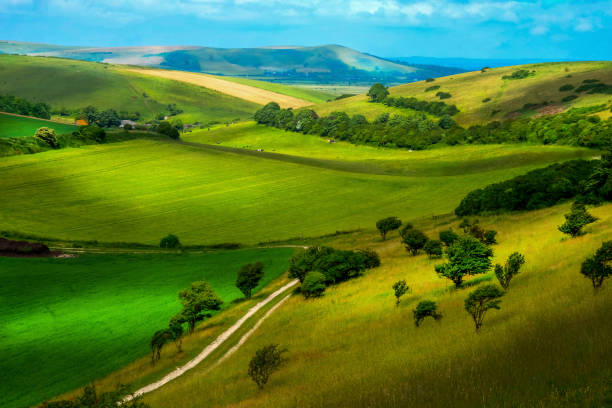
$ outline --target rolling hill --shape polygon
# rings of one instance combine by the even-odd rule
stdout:
[[[420,100],[431,101],[438,101],[437,92],[450,93],[450,97],[442,101],[448,104],[455,104],[460,111],[454,118],[460,125],[482,124],[496,120],[505,120],[527,115],[542,115],[558,113],[574,107],[583,107],[603,104],[608,107],[612,98],[609,93],[575,92],[586,81],[595,80],[608,85],[612,84],[612,62],[562,62],[535,64],[489,69],[484,72],[479,71],[464,73],[436,79],[432,82],[422,81],[393,87],[389,89],[391,96],[414,97]],[[384,112],[401,113],[407,110],[392,108],[376,103],[370,103],[366,95],[359,95],[323,104],[317,105],[314,109],[320,115],[326,115],[335,111],[344,111],[351,115],[359,113],[371,119]],[[520,70],[526,70],[531,73],[524,79],[503,79]],[[570,90],[559,90],[563,85],[571,85]],[[575,99],[563,100],[569,96]]]
[[[271,47],[240,49],[225,49],[205,47],[183,46],[120,47],[116,48],[68,47],[39,44],[0,41],[0,52],[44,56],[50,56],[115,64],[136,65],[231,76],[245,76],[265,79],[278,82],[335,83],[372,83],[378,81],[393,83],[401,83],[460,72],[462,70],[431,66],[412,66],[387,60],[337,45],[329,45],[309,47]]]

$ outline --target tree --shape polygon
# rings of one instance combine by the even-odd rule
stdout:
[[[497,233],[497,231],[493,230],[486,230],[484,236],[484,243],[488,245],[492,245],[497,243],[496,237]]]
[[[587,225],[596,221],[597,221],[597,218],[591,215],[587,210],[584,204],[574,203],[571,208],[570,213],[564,215],[566,222],[558,227],[559,231],[569,235],[573,238],[584,234],[582,228]]]
[[[319,271],[325,275],[327,284],[332,284],[342,282],[355,277],[361,276],[366,268],[365,258],[361,253],[352,251],[340,250],[335,250],[318,258],[313,265],[313,270]]]
[[[272,373],[278,370],[285,360],[282,355],[287,349],[280,349],[278,344],[271,344],[261,348],[256,351],[255,355],[251,360],[249,364],[248,374],[257,385],[262,390]]]
[[[163,248],[179,248],[181,245],[179,240],[178,237],[172,234],[168,234],[167,236],[161,239],[160,243],[160,247]]]
[[[314,271],[306,274],[304,281],[301,286],[301,292],[305,298],[318,297],[322,296],[326,288],[326,283],[325,285],[326,278],[323,274],[319,272]]]
[[[315,262],[320,258],[334,251],[333,248],[322,246],[314,246],[304,250],[302,250],[293,255],[289,262],[289,277],[291,278],[298,279],[302,284],[307,273],[313,271]]]
[[[264,270],[264,264],[260,262],[250,263],[242,266],[238,274],[236,283],[236,287],[244,294],[246,299],[250,299],[252,291],[258,284],[264,275],[263,268]]]
[[[435,302],[426,300],[420,302],[417,306],[415,310],[413,310],[413,314],[416,326],[419,327],[420,323],[427,317],[429,316],[433,318],[437,321],[441,319],[442,315],[437,312],[437,306]]]
[[[177,348],[178,352],[182,352],[182,338],[184,334],[183,323],[185,323],[183,317],[179,313],[179,315],[172,317],[169,323],[169,330],[173,340]]]
[[[389,94],[388,88],[379,83],[374,83],[370,88],[368,92],[368,96],[372,102],[382,102]]]
[[[401,220],[394,216],[392,217],[388,217],[380,220],[376,222],[376,226],[380,233],[383,241],[386,239],[387,233],[391,231],[396,230],[401,226]]]
[[[394,291],[394,294],[396,298],[396,307],[399,306],[400,300],[401,297],[405,294],[410,291],[410,287],[407,284],[405,280],[401,280],[396,282],[395,282],[392,287]]]
[[[204,319],[209,311],[218,310],[223,302],[213,290],[207,282],[203,281],[198,281],[191,284],[190,288],[185,289],[178,294],[181,303],[183,307],[181,314],[189,327],[189,332],[193,333],[196,322]]]
[[[158,125],[156,131],[156,132],[167,136],[173,139],[179,139],[180,135],[177,129],[171,125],[168,121],[161,121]]]
[[[440,231],[439,236],[440,241],[446,245],[447,247],[453,244],[459,237],[459,235],[455,233],[452,229],[447,229],[449,230],[444,230]]]
[[[476,330],[478,332],[483,322],[484,317],[487,311],[491,309],[500,309],[499,304],[502,302],[500,298],[504,295],[503,291],[494,285],[485,285],[470,293],[468,297],[465,301],[465,309],[472,317],[474,321]]]
[[[610,264],[612,261],[612,241],[605,241],[593,256],[587,258],[583,263],[581,267],[581,274],[590,279],[591,279],[594,289],[597,290],[602,286],[605,279],[609,278],[612,271],[612,267]]]
[[[105,140],[106,134],[105,130],[95,125],[90,125],[86,126],[82,126],[79,130],[82,136],[88,139],[93,140],[98,143],[103,143]]]
[[[47,127],[40,127],[35,133],[34,137],[39,140],[45,143],[53,148],[58,148],[58,141],[57,136],[55,130]]]
[[[66,400],[58,400],[51,402],[46,402],[41,405],[41,408],[108,408],[112,407],[131,408],[149,408],[150,406],[141,401],[142,396],[136,396],[132,394],[127,386],[119,384],[115,390],[101,393],[97,392],[95,385],[91,384],[84,387],[82,394]],[[126,396],[131,397],[126,400]]]
[[[365,260],[364,264],[366,269],[370,269],[375,268],[380,266],[381,264],[380,258],[377,252],[371,249],[367,248],[368,249],[364,249],[357,251],[363,256]]]
[[[513,252],[508,258],[508,259],[503,267],[499,264],[495,264],[495,274],[501,286],[506,290],[508,289],[511,280],[518,274],[520,269],[525,262],[525,256],[517,252]]]
[[[447,249],[447,255],[449,262],[435,266],[435,270],[440,276],[445,277],[453,281],[456,288],[462,287],[463,278],[468,275],[473,275],[486,273],[491,267],[491,258],[493,255],[493,251],[474,237],[467,235],[460,238],[452,245]]]
[[[438,240],[428,240],[425,244],[423,248],[426,254],[431,258],[441,257],[443,253],[442,248],[442,243]]]
[[[423,248],[428,240],[427,236],[419,230],[412,228],[407,230],[403,230],[401,235],[403,244],[405,245],[407,251],[408,251],[414,256],[418,255],[419,250]]]
[[[169,329],[163,329],[155,332],[150,342],[150,346],[152,351],[152,364],[153,364],[160,359],[161,350],[168,342],[172,340],[173,336]]]
[[[276,121],[277,116],[281,110],[279,105],[275,102],[270,102],[262,108],[255,112],[254,117],[255,121],[261,124],[274,125]]]

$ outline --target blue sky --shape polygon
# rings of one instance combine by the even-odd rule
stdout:
[[[486,0],[316,0],[312,1],[302,0],[114,0],[0,0],[0,39],[74,45],[108,46],[149,45],[200,45],[218,47],[250,47],[274,45],[295,45],[340,44],[384,57],[412,56],[487,58],[612,59],[612,0],[571,1],[559,0],[520,0],[508,1]]]

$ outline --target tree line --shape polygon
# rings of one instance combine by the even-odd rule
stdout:
[[[31,116],[49,120],[51,117],[51,107],[48,103],[40,102],[34,103],[22,98],[11,95],[0,95],[0,111],[27,116]]]

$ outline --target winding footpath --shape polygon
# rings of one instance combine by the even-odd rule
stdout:
[[[158,389],[169,382],[179,377],[189,370],[195,367],[200,363],[228,339],[233,334],[252,316],[262,308],[298,283],[298,280],[293,280],[277,290],[248,310],[248,312],[221,334],[211,343],[207,346],[194,358],[181,367],[179,367],[165,376],[161,379],[155,382],[142,387],[131,395],[124,398],[124,402],[130,401],[135,397],[141,396]],[[260,319],[257,322],[252,329],[242,336],[238,343],[222,356],[213,367],[219,364],[236,351],[261,324],[268,316],[290,297],[290,293],[275,305]]]

